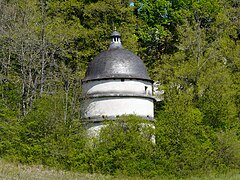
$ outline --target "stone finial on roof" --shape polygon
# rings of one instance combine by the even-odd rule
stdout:
[[[121,42],[121,38],[119,37],[121,37],[120,33],[116,31],[116,27],[114,27],[114,30],[112,34],[111,35],[112,41],[109,47],[109,49],[123,48]]]

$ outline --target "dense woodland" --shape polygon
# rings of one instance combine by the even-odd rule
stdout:
[[[0,7],[0,157],[12,161],[33,164],[41,164],[58,168],[81,172],[134,175],[149,177],[159,176],[163,175],[180,177],[209,172],[218,172],[240,168],[240,11],[240,0],[80,0],[0,0]],[[165,90],[164,101],[155,105],[155,127],[156,145],[142,136],[137,127],[138,122],[145,121],[136,116],[121,117],[117,123],[112,123],[103,131],[97,141],[91,140],[94,145],[89,145],[89,140],[83,127],[80,115],[81,98],[81,83],[88,63],[100,52],[107,49],[110,43],[109,36],[115,26],[122,35],[122,41],[125,48],[130,50],[139,55],[146,65],[151,79],[161,82],[159,89]],[[122,127],[123,123],[128,125],[128,130],[124,131]]]

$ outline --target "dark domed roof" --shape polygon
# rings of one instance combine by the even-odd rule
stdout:
[[[150,80],[145,66],[141,59],[136,55],[130,51],[125,49],[119,49],[121,48],[117,49],[111,49],[103,52],[96,56],[93,61],[91,61],[88,67],[84,81],[100,79],[113,78],[134,78],[141,79]]]
[[[140,79],[147,80],[151,81],[148,75],[147,69],[141,59],[136,55],[130,51],[125,49],[122,47],[120,39],[115,39],[113,38],[120,37],[120,35],[118,32],[115,37],[114,34],[112,34],[113,40],[108,50],[104,51],[99,54],[90,62],[85,76],[84,81],[95,80],[105,79],[118,78],[127,78]]]

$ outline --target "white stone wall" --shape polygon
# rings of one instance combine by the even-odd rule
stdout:
[[[91,124],[91,126],[87,127],[87,133],[88,137],[93,138],[98,138],[100,133],[101,129],[107,126],[108,125],[106,125],[99,123],[95,123]]]
[[[152,95],[152,83],[148,81],[139,80],[135,80],[123,79],[124,80],[118,79],[114,79],[116,80],[111,79],[109,80],[89,81],[90,82],[83,83],[83,95],[105,94],[114,94],[112,93],[121,94],[126,94],[145,95]]]
[[[147,117],[151,119],[154,117],[153,108],[154,110],[153,103],[153,99],[144,98],[136,97],[103,97],[101,98],[94,98],[86,99],[83,104],[82,107],[82,112],[83,118],[86,118],[91,119],[97,117],[103,118],[114,117],[124,115],[128,115],[132,114],[140,116]]]
[[[93,81],[83,82],[83,97],[85,97],[83,104],[81,106],[81,111],[82,117],[89,120],[111,118],[123,115],[128,115],[132,114],[152,119],[154,118],[154,113],[153,111],[154,107],[153,99],[151,99],[152,95],[152,83],[148,81],[132,79],[109,79],[105,80]]]

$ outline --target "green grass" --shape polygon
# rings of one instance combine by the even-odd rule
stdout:
[[[9,163],[3,160],[0,160],[0,179],[3,180],[8,180],[12,179],[21,180],[68,180],[75,179],[73,180],[79,179],[94,180],[98,180],[113,179],[109,176],[106,176],[98,174],[86,174],[70,172],[68,171],[56,170],[48,168],[38,165],[29,166],[20,164],[13,163]]]
[[[3,160],[0,160],[0,180],[55,180],[108,180],[113,179],[136,180],[143,179],[139,177],[131,177],[122,176],[120,175],[116,177],[108,175],[94,174],[81,173],[77,173],[69,171],[56,170],[51,168],[47,168],[40,165],[31,165],[33,166],[19,164],[15,163],[10,163]],[[211,174],[202,175],[201,177],[193,177],[185,178],[185,180],[240,180],[240,170],[233,170],[225,174],[222,174],[218,175],[213,173]],[[152,179],[154,179],[158,180],[159,179],[177,179],[175,178],[160,177],[156,177]]]
[[[186,180],[240,180],[240,171],[234,170],[232,170],[232,171],[225,174],[212,174],[204,175],[201,177],[194,177],[186,178]]]

